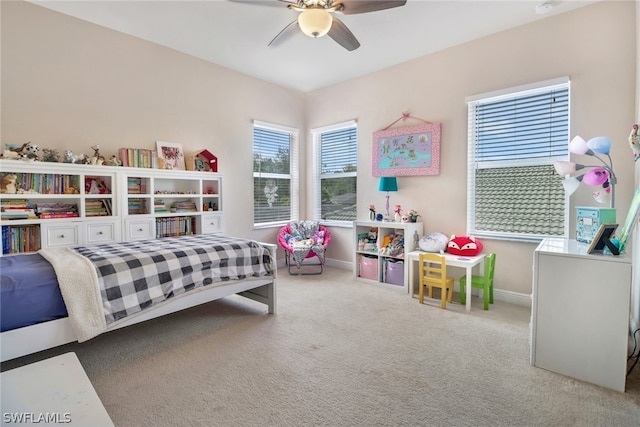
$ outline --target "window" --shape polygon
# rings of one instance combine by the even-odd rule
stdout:
[[[350,223],[356,219],[357,211],[356,191],[357,183],[357,126],[354,120],[344,123],[311,130],[314,143],[314,219],[338,224],[348,222]]]
[[[554,171],[553,162],[557,160],[568,159],[569,99],[569,82],[568,77],[524,87],[468,98],[468,211],[467,225],[468,233],[472,235],[521,240],[535,240],[548,236],[567,236],[568,226],[568,200],[565,195],[560,176]]]
[[[299,192],[298,175],[298,130],[262,122],[254,121],[253,134],[253,172],[254,194],[254,226],[281,224],[298,219],[298,196]]]

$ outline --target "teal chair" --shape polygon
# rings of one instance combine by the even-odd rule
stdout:
[[[483,289],[484,310],[489,310],[489,303],[494,304],[494,282],[493,284],[494,276],[496,253],[491,253],[485,257],[484,276],[473,275],[471,284],[473,288]],[[466,275],[460,278],[460,300],[463,305],[466,303]]]

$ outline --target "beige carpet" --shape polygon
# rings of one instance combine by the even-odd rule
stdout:
[[[440,310],[436,300],[422,306],[398,290],[353,281],[350,272],[328,268],[322,276],[294,277],[280,270],[278,315],[267,315],[262,305],[235,296],[101,336],[83,344],[72,344],[2,364],[3,370],[69,351],[75,351],[116,426],[123,426],[462,426],[640,426],[640,365],[636,368],[627,385],[627,393],[619,393],[529,366],[529,309],[498,302],[488,312],[482,311],[480,299],[474,296],[472,313],[466,313],[460,304],[449,305],[446,311]]]

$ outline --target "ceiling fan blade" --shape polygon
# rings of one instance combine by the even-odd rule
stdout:
[[[333,17],[333,22],[328,34],[331,38],[343,47],[349,51],[352,51],[360,47],[360,43],[353,34],[346,26],[344,23],[334,16]]]
[[[343,7],[341,8],[340,12],[346,15],[351,14],[356,14],[388,9],[403,6],[406,4],[406,0],[340,0],[339,3],[341,3]]]
[[[293,34],[293,31],[286,31],[292,28],[294,28],[294,23],[296,27],[298,23],[297,19],[296,19],[286,26],[269,42],[268,47],[274,47],[278,45],[291,35]]]

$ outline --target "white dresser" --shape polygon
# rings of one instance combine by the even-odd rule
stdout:
[[[627,254],[616,256],[608,254],[587,254],[588,245],[570,239],[548,238],[541,242],[534,252],[530,361],[532,365],[588,382],[623,392],[625,388],[629,330],[630,297],[632,270],[631,256]]]

